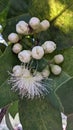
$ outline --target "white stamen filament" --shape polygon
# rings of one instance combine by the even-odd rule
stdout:
[[[18,89],[20,96],[21,94],[22,99],[24,96],[32,99],[36,96],[37,97],[44,96],[44,94],[47,94],[49,92],[46,87],[47,87],[47,83],[46,83],[42,80],[44,80],[44,77],[40,74],[42,73],[37,72],[35,75],[31,73],[29,69],[28,68],[24,66],[26,65],[20,67],[22,68],[21,75],[20,76],[16,76],[13,72],[11,75],[10,73],[11,77],[9,81],[10,82],[12,86],[12,90],[13,90],[17,91]]]

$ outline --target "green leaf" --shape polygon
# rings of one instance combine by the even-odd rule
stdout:
[[[54,87],[53,85],[55,91],[60,87],[71,79],[73,78],[65,72],[62,71],[60,75],[56,76],[53,76],[54,83]]]
[[[16,102],[12,102],[8,110],[8,111],[11,115],[13,117],[13,119],[18,111],[18,101],[14,101]]]
[[[29,4],[32,2],[28,0],[17,0],[13,1],[15,0],[10,0],[10,9],[8,14],[8,18],[13,18],[13,17],[17,18],[15,17],[20,16],[24,14],[28,13]],[[15,6],[16,5],[18,6]]]
[[[46,67],[48,63],[48,62],[45,58],[41,58],[43,59],[37,60],[33,59],[30,64],[31,68],[36,70],[37,71],[41,72],[45,67],[46,69]]]
[[[61,124],[60,113],[52,107],[47,98],[42,99],[40,98],[38,99],[30,100],[26,99],[22,100],[19,101],[19,110],[20,120],[23,127],[23,129],[28,130],[35,130],[33,129],[38,130],[49,130],[47,129],[51,130],[55,130],[53,129],[57,130],[61,130]]]
[[[60,99],[61,102],[64,108],[65,113],[68,114],[73,113],[73,79],[70,80],[66,83],[62,85],[59,89],[56,90],[56,93]]]
[[[0,0],[0,12],[1,12],[7,7],[9,0]]]
[[[52,1],[49,1],[50,8],[50,12],[51,26],[50,30],[51,32],[52,38],[50,39],[53,39],[57,44],[58,49],[60,49],[60,50],[64,48],[69,48],[67,47],[73,46],[73,40],[72,36],[73,32],[73,19],[72,14],[73,16],[73,10],[72,12],[73,8],[73,2],[72,0],[68,1],[70,0],[66,0],[62,1],[64,0],[58,0],[56,3],[55,0],[50,0]]]
[[[0,43],[0,47],[1,53],[5,51],[6,46],[4,44]]]
[[[73,47],[65,50],[64,49],[63,56],[64,54],[64,59],[65,59],[63,64],[62,65],[63,70],[69,74],[69,75],[73,76]]]
[[[57,96],[56,90],[60,88],[63,84],[67,83],[72,77],[71,77],[67,74],[64,72],[63,72],[58,76],[51,76],[52,80],[50,80],[50,85],[51,83],[52,87],[53,90],[48,94],[49,98],[49,99],[54,107],[62,112],[64,111],[64,107],[59,96],[58,94]],[[48,85],[49,87],[49,82]],[[53,83],[52,84],[52,82],[53,82]]]
[[[0,48],[0,57],[2,53],[1,49]]]
[[[11,46],[8,46],[3,54],[2,56],[1,54],[0,61],[0,84],[1,86],[3,82],[8,79],[9,75],[8,76],[8,71],[12,72],[10,71],[12,71],[12,67],[17,64],[19,64],[19,63],[18,59],[16,55],[12,53]]]
[[[50,102],[54,108],[56,108],[58,111],[63,112],[64,112],[64,108],[60,100],[59,96],[57,96],[57,94],[53,91],[51,91],[48,95],[49,98],[47,99],[51,101]]]
[[[73,114],[69,114],[71,115],[68,115],[68,121],[67,130],[73,130]]]
[[[18,96],[17,93],[16,93],[11,90],[11,86],[9,85],[8,84],[8,78],[6,81],[1,84],[3,85],[0,85],[0,108],[1,108],[9,104],[10,104],[15,101],[18,100]]]
[[[12,71],[12,67],[17,64],[19,64],[19,62],[16,56],[16,55],[13,54],[11,50],[11,46],[10,46],[8,47],[7,47],[5,51],[0,57],[0,107],[1,107],[8,104],[17,99],[17,95],[11,91],[11,87],[8,83],[8,77],[9,79],[8,71],[12,72],[10,71]]]
[[[9,8],[9,0],[5,0],[4,2],[4,0],[0,0],[0,25],[1,23],[3,27],[5,27],[7,16],[7,15]]]

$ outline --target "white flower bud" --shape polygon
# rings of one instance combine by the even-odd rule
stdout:
[[[41,73],[37,71],[36,76],[35,74],[34,79],[36,79],[36,81],[39,81],[43,79],[43,77]],[[37,77],[39,78],[36,78]]]
[[[40,26],[40,20],[36,17],[32,17],[29,22],[30,27],[35,30],[36,29]]]
[[[41,73],[44,78],[45,76],[45,78],[49,76],[50,75],[50,71],[49,68],[45,68]]]
[[[22,69],[20,65],[16,65],[15,67],[14,65],[12,72],[13,70],[14,76],[21,76],[22,72]]]
[[[54,75],[59,75],[60,74],[62,70],[60,66],[58,65],[51,65],[51,70]]]
[[[10,35],[9,33],[8,39],[11,43],[15,43],[19,41],[19,36],[15,33],[11,33]]]
[[[44,51],[42,47],[40,46],[35,46],[32,50],[32,57],[35,59],[41,59],[43,57],[44,53]]]
[[[55,55],[54,58],[54,62],[57,64],[59,64],[63,62],[64,60],[64,58],[62,54],[57,54],[59,55]]]
[[[17,25],[16,23],[16,29],[17,33],[22,34],[28,35],[27,34],[29,33],[29,29],[28,24],[24,21],[19,21]]]
[[[52,53],[56,48],[56,44],[52,41],[46,41],[42,46],[46,54],[47,53]]]
[[[31,51],[27,50],[25,50],[21,51],[18,55],[18,57],[21,62],[28,63],[31,59]]]
[[[17,43],[13,45],[12,51],[17,54],[22,50],[22,45],[18,43]]]
[[[49,28],[50,24],[48,20],[44,20],[40,23],[41,29],[41,31],[45,31]]]

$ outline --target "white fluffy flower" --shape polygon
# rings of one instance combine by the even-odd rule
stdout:
[[[19,40],[19,36],[15,33],[11,33],[10,35],[9,33],[8,40],[12,43],[17,43]]]
[[[59,75],[60,74],[62,70],[60,66],[58,65],[51,65],[51,70],[54,75]]]
[[[57,64],[59,64],[63,62],[64,60],[64,58],[62,54],[57,54],[59,55],[55,55],[54,58],[54,62]]]
[[[47,53],[52,53],[56,48],[56,44],[52,41],[46,41],[42,46],[46,54]]]
[[[21,51],[18,55],[19,60],[24,63],[26,63],[30,62],[31,58],[31,51],[27,50],[22,50],[24,51]]]
[[[22,45],[19,43],[17,43],[13,45],[12,51],[17,54],[22,50]]]
[[[40,26],[40,20],[36,17],[32,17],[29,22],[30,27],[35,30],[36,29]]]
[[[40,23],[41,31],[45,31],[49,28],[50,24],[48,20],[44,20]]]
[[[27,66],[26,68],[24,64],[22,67],[21,65],[22,72],[21,70],[21,75],[19,76],[15,76],[14,72],[13,74],[12,72],[11,77],[9,81],[12,85],[12,90],[18,91],[19,89],[19,93],[23,99],[24,96],[32,99],[35,97],[38,97],[43,96],[43,95],[48,93],[48,91],[46,87],[47,87],[43,80],[44,80],[44,77],[40,74],[42,73],[37,72],[35,75],[34,73],[32,74],[31,72],[28,68]]]
[[[29,33],[29,29],[28,24],[24,21],[19,21],[16,25],[16,29],[17,33],[22,34],[28,35],[27,34]]]
[[[44,51],[42,47],[40,46],[35,46],[32,50],[32,57],[35,59],[41,59],[43,57],[44,53]]]

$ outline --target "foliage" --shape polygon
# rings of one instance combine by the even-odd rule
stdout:
[[[23,124],[23,129],[28,130],[54,130],[52,129],[60,130],[61,128],[60,112],[62,111],[66,113],[67,114],[72,114],[73,112],[73,99],[72,101],[73,95],[73,46],[73,11],[73,4],[72,0],[57,0],[55,3],[55,0],[50,0],[52,1],[46,0],[38,0],[40,1],[34,0],[15,0],[17,1],[11,0],[1,0],[0,3],[0,22],[3,26],[3,36],[7,42],[8,33],[15,32],[15,27],[16,23],[20,20],[25,20],[27,23],[31,17],[34,16],[38,17],[42,20],[47,18],[50,22],[50,27],[47,32],[43,32],[36,36],[39,38],[41,45],[44,41],[49,40],[51,40],[56,42],[57,46],[57,51],[54,53],[62,53],[64,56],[65,60],[63,64],[62,65],[63,71],[60,76],[56,76],[50,75],[53,80],[48,83],[48,85],[52,86],[53,90],[50,92],[48,96],[43,99],[29,100],[23,99],[22,101],[18,94],[11,91],[11,87],[8,83],[9,76],[7,71],[11,72],[13,66],[17,64],[20,64],[15,54],[12,53],[11,49],[11,45],[9,46],[5,49],[5,46],[2,50],[2,44],[0,44],[0,107],[4,107],[6,105],[13,103],[13,105],[15,110],[13,113],[13,109],[9,109],[10,113],[13,115],[19,110],[21,123]],[[39,70],[44,68],[47,63],[47,59],[49,59],[49,55],[48,57],[45,56],[40,62],[38,61],[39,66]],[[68,130],[72,130],[73,127],[71,123],[71,127],[70,124],[67,129]],[[29,42],[27,39],[27,43],[26,47],[28,48],[29,46]],[[73,122],[73,118],[69,118],[69,122]],[[14,100],[15,102],[19,101],[19,102],[18,104],[17,102],[15,106]],[[44,65],[43,63],[44,60]]]

